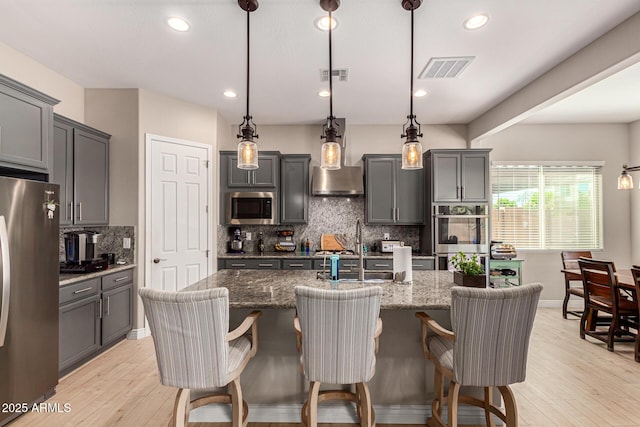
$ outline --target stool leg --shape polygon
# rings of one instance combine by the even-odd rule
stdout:
[[[493,405],[493,391],[492,387],[484,387],[484,404],[486,423],[487,427],[496,427],[494,420],[490,411],[490,409]]]
[[[505,409],[506,422],[505,423],[506,427],[518,427],[518,416],[517,407],[514,394],[509,386],[499,386],[498,388],[502,395],[504,401]]]
[[[451,380],[448,393],[448,427],[458,427],[457,415],[458,409],[458,399],[461,385]]]
[[[308,414],[308,427],[317,427],[318,419],[318,399],[320,384],[322,383],[315,381],[310,383],[307,406]]]
[[[180,427],[184,427],[188,422],[188,405],[190,405],[190,389],[178,389],[174,405],[174,409],[172,419],[170,423],[171,426]]]
[[[437,367],[435,371],[434,386],[434,390],[435,396],[434,400],[432,404],[432,412],[437,414],[441,420],[442,414],[442,409],[444,401],[444,395],[443,374]]]
[[[232,427],[243,427],[243,400],[239,377],[236,377],[229,385],[231,397],[232,421]]]
[[[372,412],[371,399],[369,389],[367,383],[357,383],[356,386],[357,394],[359,398],[360,414],[360,427],[372,427],[373,423],[372,416]]]

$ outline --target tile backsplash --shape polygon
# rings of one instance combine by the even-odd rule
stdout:
[[[383,239],[384,233],[389,233],[390,239],[404,241],[406,246],[411,246],[415,250],[419,250],[419,226],[375,225],[364,225],[364,207],[365,199],[361,197],[311,197],[309,207],[309,222],[304,225],[251,225],[239,226],[243,233],[248,232],[252,233],[252,241],[245,241],[245,252],[250,253],[257,252],[258,233],[262,231],[265,244],[265,251],[270,252],[274,250],[274,246],[278,239],[276,230],[294,229],[294,241],[298,245],[296,251],[300,253],[300,241],[309,239],[311,253],[319,249],[322,233],[345,234],[348,249],[354,249],[355,241],[356,221],[359,219],[363,225],[363,239],[370,251],[374,243],[378,244]],[[236,227],[218,225],[218,253],[223,254],[227,252],[227,242],[234,238],[229,230]]]
[[[97,256],[103,253],[115,253],[115,260],[124,260],[127,264],[134,263],[135,243],[135,226],[101,226],[97,227],[60,227],[59,257],[60,261],[65,261],[64,240],[64,232],[86,230],[99,232],[101,235],[98,241]],[[127,237],[131,239],[131,246],[128,250],[123,248],[123,238]]]

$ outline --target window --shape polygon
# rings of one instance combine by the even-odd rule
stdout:
[[[492,168],[492,239],[513,244],[520,249],[603,249],[602,231],[602,185],[601,166],[528,164],[522,165],[514,164],[510,165],[494,162]]]

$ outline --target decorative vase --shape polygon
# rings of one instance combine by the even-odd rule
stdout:
[[[466,275],[459,271],[454,271],[454,283],[460,286],[473,287],[482,288],[486,287],[486,274],[476,275]]]

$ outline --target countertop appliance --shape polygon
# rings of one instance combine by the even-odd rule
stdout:
[[[277,220],[277,205],[278,207],[277,197],[275,192],[228,192],[226,195],[226,223],[235,225],[250,224],[276,224]]]
[[[59,221],[57,208],[59,201],[59,185],[5,177],[0,177],[0,397],[1,403],[31,404],[52,396],[58,381],[58,342],[59,316],[58,312],[59,290],[58,277],[59,259]],[[0,426],[8,423],[21,413],[2,411],[0,413]]]
[[[381,252],[385,253],[389,253],[393,252],[393,247],[396,246],[402,246],[402,244],[400,241],[392,240],[381,240],[380,243]]]
[[[515,247],[513,245],[495,241],[492,241],[491,244],[490,255],[491,259],[504,260],[502,259],[509,260],[515,258],[517,255]]]
[[[65,254],[67,264],[81,264],[92,263],[96,260],[100,260],[97,256],[97,246],[100,235],[99,233],[91,231],[75,231],[65,233],[64,242],[65,240]]]
[[[242,233],[240,228],[236,227],[232,227],[230,230],[234,238],[229,242],[228,241],[228,246],[227,251],[230,253],[244,253],[244,241],[242,238]]]

